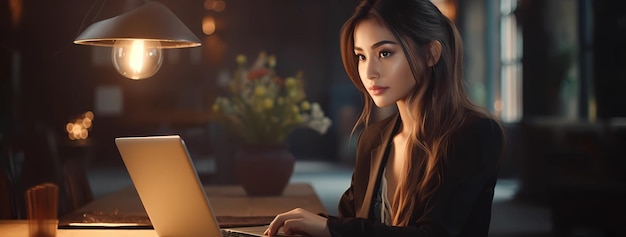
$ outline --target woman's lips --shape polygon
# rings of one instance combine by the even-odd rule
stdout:
[[[375,86],[370,86],[372,87],[368,87],[369,92],[370,90],[371,95],[379,95],[384,93],[388,88],[389,87]]]

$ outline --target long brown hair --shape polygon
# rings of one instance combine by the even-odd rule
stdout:
[[[392,225],[405,226],[412,222],[411,216],[414,211],[423,211],[431,197],[441,183],[443,162],[446,158],[452,134],[460,128],[465,118],[470,114],[488,117],[488,113],[471,102],[465,90],[462,74],[463,68],[463,48],[461,39],[454,23],[442,14],[437,7],[428,0],[364,0],[356,8],[353,15],[345,22],[341,31],[341,54],[345,70],[354,84],[364,95],[364,107],[355,125],[354,129],[362,125],[367,127],[370,122],[373,103],[360,79],[357,66],[358,59],[354,52],[354,30],[357,24],[365,19],[376,19],[387,27],[401,44],[417,84],[406,100],[409,118],[401,118],[416,121],[416,126],[409,128],[410,134],[407,144],[406,151],[410,158],[405,165],[405,176],[400,178],[392,204]],[[439,41],[442,46],[440,59],[431,68],[426,63],[430,56],[428,48],[433,41]]]

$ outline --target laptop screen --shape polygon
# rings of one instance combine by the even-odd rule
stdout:
[[[220,230],[205,193],[187,150],[183,140],[177,135],[163,136],[129,137],[116,138],[115,142],[128,172],[155,231],[161,236],[220,236]]]

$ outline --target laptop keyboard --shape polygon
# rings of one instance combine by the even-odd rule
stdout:
[[[222,229],[221,232],[223,237],[258,237],[258,235],[249,234],[245,233],[230,231],[231,230]]]

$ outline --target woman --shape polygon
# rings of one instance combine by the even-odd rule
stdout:
[[[357,7],[353,15],[343,26],[341,36],[341,51],[345,69],[355,85],[366,97],[364,108],[356,126],[363,125],[364,129],[357,144],[357,156],[351,185],[340,199],[338,218],[318,215],[299,209],[277,215],[266,231],[266,235],[275,235],[281,227],[285,233],[316,236],[488,236],[492,200],[503,144],[503,134],[500,125],[480,108],[472,104],[465,91],[462,76],[462,46],[460,37],[454,25],[428,0],[365,0]],[[372,103],[379,107],[396,106],[398,113],[388,118],[371,123]]]

